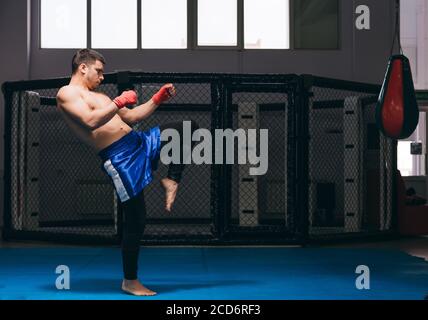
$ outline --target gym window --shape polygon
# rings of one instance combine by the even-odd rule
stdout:
[[[238,45],[238,0],[197,0],[197,40],[198,46],[228,46],[232,47]]]
[[[339,45],[339,0],[165,0],[40,0],[40,48],[80,48],[84,47],[106,49],[186,49],[209,48],[244,49],[324,49],[337,49]]]
[[[91,0],[91,47],[96,49],[101,48],[126,49],[137,49],[137,0]]]
[[[339,49],[339,0],[298,0],[294,2],[294,48],[299,49]]]
[[[404,140],[399,140],[397,146],[397,166],[400,171],[402,176],[422,176],[426,175],[425,157],[426,151],[426,141],[427,143],[426,134],[426,111],[419,112],[419,120],[418,125],[416,129],[412,135],[408,138]],[[421,154],[412,154],[411,149],[411,143],[420,143],[422,146],[422,150]]]
[[[289,1],[279,0],[244,0],[244,49],[289,49],[289,35],[290,31],[289,24]]]
[[[415,89],[424,90],[428,89],[428,48],[427,43],[428,33],[428,1],[422,0],[407,0],[400,6],[400,32],[401,44],[405,55],[409,58],[411,66]]]
[[[40,39],[42,48],[79,48],[86,47],[87,41],[87,4],[86,0],[41,0],[40,21]]]
[[[409,59],[411,67],[414,84],[416,90],[424,90],[428,89],[428,47],[425,45],[428,25],[428,16],[425,14],[428,9],[428,2],[424,0],[406,0],[405,4],[402,4],[400,8],[400,37],[401,43],[404,53]],[[426,114],[428,111],[428,104],[425,98],[421,101],[418,101],[420,113],[418,125],[414,133],[407,139],[398,141],[397,152],[397,166],[403,176],[425,176],[427,172],[426,161],[427,131],[427,119]],[[411,154],[411,146],[412,142],[415,144],[422,143],[422,154]]]
[[[141,17],[141,21],[142,25],[141,30],[141,36],[142,48],[187,49],[187,0],[142,0]],[[160,13],[162,14],[162,19],[158,18]]]

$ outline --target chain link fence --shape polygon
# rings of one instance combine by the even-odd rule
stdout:
[[[18,91],[13,92],[10,111],[12,124],[11,129],[11,177],[10,200],[11,205],[10,222],[12,230],[29,234],[38,233],[61,237],[70,235],[106,238],[111,238],[117,233],[116,222],[117,214],[113,189],[105,175],[101,170],[98,155],[88,146],[80,142],[67,126],[57,109],[55,96],[60,88],[47,88]],[[116,85],[106,84],[99,87],[99,91],[113,98],[118,95]]]
[[[234,151],[234,159],[238,160],[228,167],[230,171],[230,210],[226,218],[226,232],[235,234],[246,232],[251,235],[262,234],[266,237],[290,237],[293,226],[294,209],[289,208],[287,196],[287,157],[288,131],[287,118],[289,111],[288,94],[284,92],[271,92],[266,88],[258,89],[257,84],[253,84],[252,92],[246,92],[245,89],[232,88],[231,100],[232,106],[230,110],[232,124],[231,129],[235,132]],[[251,154],[255,155],[257,161],[251,161]],[[242,130],[242,135],[238,136],[238,130]]]
[[[375,110],[377,98],[377,87],[358,88],[354,90],[345,83],[331,81],[327,79],[317,78],[310,90],[311,96],[309,102],[309,190],[308,194],[309,214],[309,237],[314,240],[319,240],[358,235],[363,236],[382,233],[380,232],[392,230],[393,202],[395,198],[393,191],[394,183],[393,179],[394,157],[393,141],[380,134],[375,124]]]
[[[194,121],[202,128],[209,130],[213,136],[212,162],[204,165],[190,164],[186,166],[172,214],[164,211],[164,193],[159,184],[160,179],[166,175],[167,167],[161,163],[154,173],[154,180],[145,190],[147,218],[143,242],[176,244],[241,242],[246,243],[289,243],[335,239],[345,236],[380,234],[394,230],[395,209],[393,172],[396,167],[394,142],[380,135],[375,125],[374,112],[378,87],[323,78],[290,75],[156,74],[126,72],[106,75],[103,84],[97,89],[112,99],[125,89],[132,88],[138,93],[138,104],[148,101],[164,83],[173,82],[178,94],[157,109],[153,115],[132,128],[136,131],[174,122]],[[90,243],[97,241],[119,243],[122,214],[112,184],[101,168],[101,161],[95,151],[77,139],[68,127],[56,106],[55,96],[60,87],[68,83],[69,78],[8,83],[3,88],[6,102],[5,181],[4,234],[6,238],[44,239]],[[228,153],[224,145],[222,162],[217,164],[218,143],[215,139],[217,132],[224,140],[227,129],[231,135],[233,149]],[[231,155],[235,162],[229,163]]]
[[[215,195],[211,187],[212,173],[212,164],[199,165],[193,164],[186,164],[172,213],[165,213],[164,206],[164,192],[159,183],[161,178],[166,177],[168,165],[161,164],[160,160],[158,169],[154,172],[154,179],[155,183],[151,183],[145,190],[147,217],[147,223],[143,238],[156,240],[160,237],[179,238],[213,238],[214,225],[213,221],[212,204],[215,199]],[[159,107],[151,117],[135,126],[134,130],[147,130],[155,125],[164,126],[176,122],[182,123],[193,120],[201,128],[212,130],[212,110],[211,83],[197,83],[175,82],[174,85],[178,94]],[[133,87],[137,91],[140,104],[148,101],[159,89],[164,83],[139,82],[133,83]],[[137,77],[132,81],[146,81]]]

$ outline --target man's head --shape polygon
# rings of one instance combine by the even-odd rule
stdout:
[[[104,78],[103,74],[104,70],[105,59],[102,54],[94,50],[90,49],[81,49],[74,54],[72,61],[72,77],[76,76],[81,77],[89,89],[94,89],[102,82]]]

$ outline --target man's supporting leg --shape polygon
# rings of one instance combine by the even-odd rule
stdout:
[[[122,246],[122,260],[124,277],[124,281],[122,285],[122,289],[130,293],[137,295],[152,295],[156,293],[144,287],[138,280],[138,260],[140,248],[140,241],[145,228],[146,211],[143,190],[140,194],[120,204],[122,209],[123,215]]]
[[[140,240],[145,227],[145,216],[146,214],[145,209],[144,194],[142,191],[139,195],[126,201],[121,203],[123,215],[122,260],[123,264],[124,278],[128,280],[133,280],[137,279],[138,258],[140,247]]]

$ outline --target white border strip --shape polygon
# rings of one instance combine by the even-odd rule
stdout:
[[[112,179],[117,192],[122,203],[123,202],[129,200],[130,198],[122,181],[117,171],[114,167],[111,162],[111,160],[107,160],[104,164],[104,167]]]

